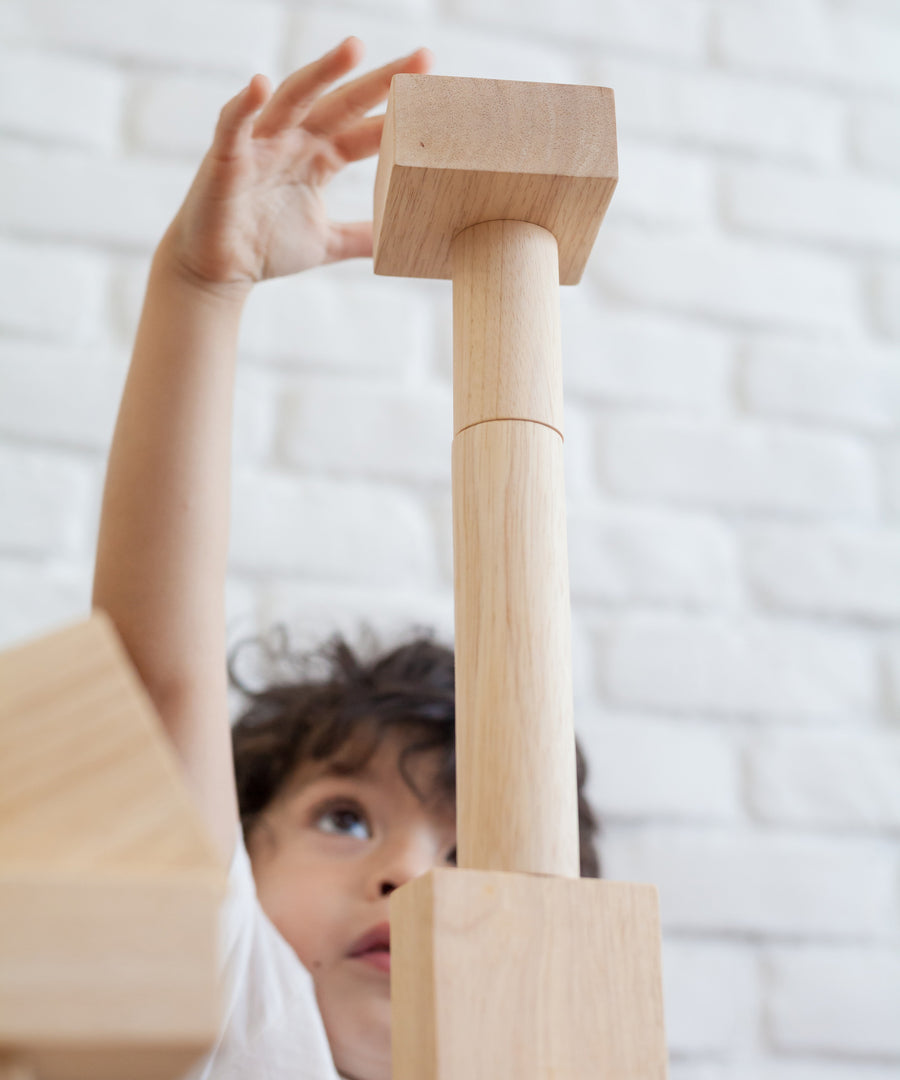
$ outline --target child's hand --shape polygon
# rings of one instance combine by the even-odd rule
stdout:
[[[202,286],[241,291],[264,279],[292,274],[324,263],[372,255],[372,222],[336,223],[329,221],[321,192],[330,178],[348,163],[378,153],[385,116],[364,117],[366,112],[386,99],[394,73],[425,73],[432,62],[431,52],[423,48],[320,96],[325,88],[353,68],[362,57],[362,42],[350,36],[331,52],[288,76],[272,95],[266,76],[255,75],[247,86],[222,108],[212,144],[160,246],[179,271]]]

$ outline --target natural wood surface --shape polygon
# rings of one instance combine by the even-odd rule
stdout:
[[[563,405],[558,287],[579,280],[617,176],[613,96],[604,88],[398,75],[392,81],[377,172],[375,207],[375,273],[453,278],[454,416],[452,475],[456,656],[457,869],[432,871],[393,892],[390,903],[393,1078],[410,1080],[665,1080],[667,1065],[663,1018],[659,898],[653,885],[580,880],[563,453]]]
[[[453,323],[454,438],[452,455],[455,595],[458,866],[579,876],[579,858],[562,427],[563,403],[556,240],[545,228],[521,221],[492,221],[466,228],[453,242]]]
[[[558,250],[555,235],[540,226],[518,221],[490,221],[462,230],[452,242],[454,434],[473,424],[492,419],[527,419],[544,423],[563,434],[563,398],[559,300]]]
[[[90,618],[0,654],[0,866],[72,868],[206,868],[220,877],[225,871],[184,782],[180,766],[151,703],[107,615],[96,611]]]
[[[386,109],[375,188],[374,209],[374,269],[376,274],[442,278],[451,277],[450,243],[456,234],[471,225],[488,220],[520,220],[540,225],[554,234],[558,243],[560,284],[578,283],[618,180],[614,92],[607,87],[427,75],[399,74],[393,77]]]
[[[654,885],[439,868],[403,886],[391,895],[392,1080],[649,1080],[665,1080],[667,1069],[661,982],[658,894]]]
[[[453,442],[453,498],[456,649],[457,813],[457,864],[462,867],[580,876],[571,661],[570,620],[562,438],[546,425],[522,421],[493,421],[464,429]]]
[[[21,1048],[39,1080],[73,1080],[95,1076],[121,1080],[141,1074],[156,1078],[179,1077],[212,1042],[218,1027],[221,993],[216,981],[216,911],[220,891],[206,872],[166,876],[151,870],[144,873],[41,871],[31,868],[0,873],[0,1048]]]
[[[217,956],[217,911],[226,886],[225,870],[204,827],[159,720],[108,617],[101,613],[0,654],[0,1058],[9,1080],[23,1070],[39,1080],[177,1080],[211,1044],[218,1030],[220,1007]]]

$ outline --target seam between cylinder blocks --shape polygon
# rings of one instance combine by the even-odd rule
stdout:
[[[463,432],[481,424],[509,421],[514,421],[537,424],[546,427],[557,434],[564,443],[565,439],[563,433],[558,429],[546,422],[531,418],[517,417],[498,417],[475,421],[470,424],[464,426],[454,433],[454,438]]]

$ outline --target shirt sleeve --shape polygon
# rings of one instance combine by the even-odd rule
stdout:
[[[240,828],[228,873],[227,890],[219,911],[219,974],[222,1009],[220,1029],[214,1047],[192,1067],[183,1080],[339,1080],[318,1006],[312,976],[263,911],[258,899],[252,869]]]

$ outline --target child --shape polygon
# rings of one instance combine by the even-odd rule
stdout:
[[[338,638],[325,648],[331,673],[259,691],[232,734],[228,725],[224,590],[227,554],[234,367],[241,309],[255,282],[339,260],[372,255],[371,222],[334,224],[326,216],[321,189],[347,163],[377,154],[384,117],[364,114],[385,100],[394,73],[427,71],[432,57],[423,49],[325,93],[361,59],[361,43],[351,36],[329,53],[289,76],[274,92],[259,75],[221,110],[213,141],[181,206],[155,252],[110,455],[98,539],[93,604],[111,614],[182,762],[186,778],[230,874],[220,927],[224,1015],[219,1041],[190,1076],[378,1080],[390,1079],[388,904],[393,889],[433,867],[454,863],[453,653],[423,638],[365,662]],[[591,842],[596,823],[580,795],[583,873],[598,873]],[[584,761],[577,746],[579,790],[584,782]]]

